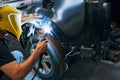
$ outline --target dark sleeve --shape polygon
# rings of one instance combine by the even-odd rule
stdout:
[[[4,66],[3,65],[8,63],[14,60],[16,59],[11,55],[11,53],[9,51],[9,50],[3,41],[0,40],[0,66]]]

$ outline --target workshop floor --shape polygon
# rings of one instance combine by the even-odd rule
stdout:
[[[106,61],[96,62],[89,59],[84,59],[86,60],[81,60],[77,61],[74,65],[72,65],[69,69],[63,76],[61,80],[120,80],[120,62],[115,64],[116,63],[112,63],[108,61]]]
[[[116,63],[112,63],[108,61],[104,61],[96,62],[92,60],[88,59],[82,59],[84,60],[79,60],[70,67],[64,74],[61,78],[61,80],[120,80],[120,62],[115,64]],[[33,76],[33,73],[30,73],[26,78],[26,80],[31,80]],[[38,78],[36,76],[34,80],[41,80]]]

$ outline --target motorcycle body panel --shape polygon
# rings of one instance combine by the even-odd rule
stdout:
[[[107,34],[105,30],[107,30],[109,26],[110,18],[110,3],[102,2],[100,3],[99,1],[94,3],[95,2],[88,2],[84,0],[80,0],[72,1],[74,0],[69,0],[69,3],[68,0],[57,0],[59,1],[55,1],[54,10],[55,8],[55,18],[53,20],[55,23],[58,29],[54,30],[55,31],[59,29],[60,34],[56,33],[58,34],[60,38],[61,39],[67,41],[78,43],[87,44],[95,43],[103,40],[106,39],[106,36],[103,35]]]
[[[55,17],[55,22],[65,34],[69,36],[73,36],[79,33],[82,27],[83,27],[84,22],[85,10],[84,12],[85,8],[85,4],[84,0],[80,0],[72,1],[74,0],[69,0],[69,3],[68,0],[58,0],[60,1],[56,1],[54,7],[55,11],[55,15],[56,19]]]

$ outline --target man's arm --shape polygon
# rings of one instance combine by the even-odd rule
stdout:
[[[41,53],[46,50],[47,44],[46,45],[47,41],[41,41],[43,42],[38,42],[37,47],[36,48],[28,59],[23,62],[24,63],[18,64],[18,62],[17,61],[13,61],[9,63],[4,65],[1,67],[0,66],[0,70],[1,70],[7,74],[11,79],[12,77],[12,80],[23,80],[26,75],[31,71],[35,64],[40,54]]]
[[[21,21],[22,22],[32,19],[35,19],[37,17],[36,14],[30,14],[29,16],[25,17],[22,18]]]

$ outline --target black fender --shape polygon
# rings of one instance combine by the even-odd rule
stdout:
[[[64,51],[60,45],[52,36],[48,35],[45,37],[48,42],[47,51],[48,54],[50,55],[52,63],[52,68],[50,73],[46,74],[44,74],[39,71],[37,76],[43,79],[44,80],[59,80],[61,76],[62,76],[66,69],[66,65],[64,59]],[[40,58],[41,62],[42,60],[41,59],[43,55],[41,55]],[[34,69],[37,70],[37,67]],[[40,67],[41,69],[41,66]]]

